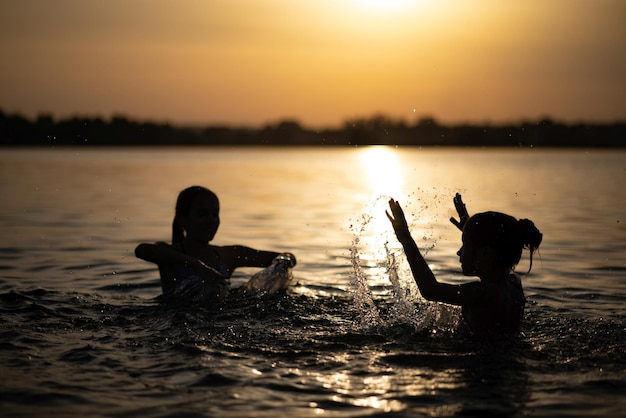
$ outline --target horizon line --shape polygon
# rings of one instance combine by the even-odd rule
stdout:
[[[33,123],[42,118],[49,118],[54,123],[79,119],[92,119],[110,122],[116,119],[124,119],[131,122],[142,124],[167,125],[173,127],[195,129],[211,127],[225,127],[235,129],[261,129],[280,125],[286,123],[293,123],[306,130],[326,130],[343,129],[350,123],[380,120],[396,125],[404,124],[411,126],[427,123],[443,127],[466,126],[494,126],[492,127],[531,124],[538,124],[545,122],[570,126],[583,125],[618,125],[626,123],[626,117],[610,119],[560,118],[549,115],[545,115],[533,117],[520,117],[515,120],[511,119],[495,120],[486,119],[480,120],[468,120],[448,121],[440,119],[432,114],[424,113],[411,119],[392,116],[383,112],[373,112],[367,116],[352,116],[344,118],[342,123],[334,124],[307,124],[297,117],[293,116],[286,116],[255,123],[218,121],[194,122],[177,121],[164,118],[131,116],[122,112],[112,112],[107,116],[76,112],[71,115],[61,116],[56,115],[52,112],[42,111],[30,116],[20,111],[6,111],[0,107],[0,115],[4,117],[15,117],[22,118]]]

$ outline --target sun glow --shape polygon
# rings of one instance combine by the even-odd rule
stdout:
[[[371,188],[375,198],[384,195],[400,199],[402,198],[401,193],[403,181],[399,162],[395,153],[388,147],[381,146],[367,148],[361,151],[360,157],[365,171],[366,178]]]
[[[357,2],[365,8],[372,9],[376,11],[382,11],[403,10],[409,7],[413,3],[409,0],[357,0]]]

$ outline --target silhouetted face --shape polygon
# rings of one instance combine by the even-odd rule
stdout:
[[[218,229],[220,223],[219,212],[219,202],[212,196],[204,194],[200,194],[194,200],[189,210],[188,214],[183,220],[183,226],[189,239],[205,242],[212,241]]]
[[[463,245],[458,252],[460,259],[463,274],[469,276],[479,276],[484,273],[485,269],[489,265],[491,261],[488,254],[487,247],[477,238],[481,238],[484,231],[477,227],[476,222],[470,222],[475,218],[470,218],[463,229],[462,238]]]
[[[476,266],[476,251],[475,247],[470,239],[469,240],[465,233],[464,233],[462,238],[463,244],[457,253],[459,256],[461,264],[463,274],[468,276],[477,275]]]

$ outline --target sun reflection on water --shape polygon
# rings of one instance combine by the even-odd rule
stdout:
[[[361,151],[360,156],[364,173],[363,178],[371,190],[371,196],[367,214],[371,217],[368,222],[369,228],[375,236],[388,233],[392,229],[384,211],[388,209],[387,203],[389,198],[400,199],[404,198],[403,187],[404,183],[399,160],[392,148],[384,146],[367,147]]]
[[[333,402],[347,404],[388,413],[407,411],[408,405],[394,396],[398,391],[402,390],[412,397],[428,397],[437,396],[448,391],[458,389],[466,386],[463,373],[457,368],[455,362],[451,359],[451,367],[444,367],[440,370],[428,366],[420,367],[409,367],[404,371],[389,367],[376,361],[371,362],[367,372],[360,370],[365,376],[358,376],[352,371],[340,370],[326,374],[315,372],[304,372],[304,375],[314,379],[325,388],[334,391],[329,397]],[[334,360],[347,365],[356,359],[352,356],[347,354],[342,356],[335,356]],[[328,413],[319,402],[312,402],[308,406],[315,410],[316,415]],[[434,407],[439,412],[458,412],[454,405],[444,405]],[[415,354],[408,357],[416,361],[420,361],[420,354]],[[425,407],[424,412],[432,411],[432,406]],[[441,356],[445,362],[447,356]]]
[[[365,179],[371,188],[374,197],[385,195],[399,199],[403,198],[402,188],[404,183],[400,168],[400,163],[395,152],[390,147],[384,146],[375,146],[363,149],[360,153],[360,157],[365,173]]]
[[[359,258],[358,262],[368,280],[369,285],[384,285],[389,284],[387,276],[388,244],[395,241],[392,227],[385,213],[388,208],[388,202],[391,197],[395,199],[403,199],[404,195],[403,190],[404,181],[399,160],[393,148],[384,146],[374,146],[360,150],[359,158],[361,162],[362,172],[361,176],[365,189],[371,190],[368,204],[364,208],[364,214],[354,223],[352,228],[355,238],[355,254]]]

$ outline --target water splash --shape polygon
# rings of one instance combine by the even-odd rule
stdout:
[[[385,232],[380,231],[380,224],[375,221],[377,216],[384,216],[384,209],[380,209],[382,203],[386,204],[390,197],[382,195],[368,204],[363,213],[351,226],[353,238],[350,248],[350,255],[354,276],[352,283],[354,288],[353,300],[355,308],[358,313],[355,327],[361,330],[378,332],[396,326],[408,326],[417,331],[429,330],[434,333],[441,329],[454,329],[458,323],[458,308],[426,301],[421,296],[414,281],[403,252],[402,248],[392,246],[394,238],[390,224]],[[374,300],[371,283],[390,283],[385,286],[389,289],[390,297]],[[422,253],[425,255],[436,246],[436,241],[432,237],[432,232],[422,233],[421,240],[432,242],[426,247],[422,247]],[[363,267],[362,257],[368,259],[367,272]],[[422,204],[420,211],[428,209],[427,204]],[[378,226],[379,232],[371,231]],[[384,221],[388,226],[388,221],[385,217]]]
[[[365,228],[373,217],[367,213],[362,215],[360,224],[356,232],[353,230],[354,236],[350,248],[350,257],[354,273],[354,278],[352,283],[355,288],[353,297],[356,310],[360,313],[358,328],[361,329],[369,327],[377,327],[382,324],[382,320],[373,299],[371,290],[367,282],[367,277],[363,271],[361,264],[360,255],[358,248],[361,240],[360,236],[364,232]]]
[[[393,234],[392,229],[383,212],[390,197],[386,195],[381,195],[371,201],[365,209],[363,214],[351,226],[353,238],[350,248],[350,255],[354,276],[352,284],[354,288],[353,298],[356,311],[359,312],[356,327],[362,330],[377,330],[387,327],[390,322],[397,322],[395,318],[391,320],[386,317],[399,318],[414,310],[407,297],[411,290],[403,285],[398,274],[398,263],[394,253],[389,246],[389,237]],[[393,297],[391,314],[383,316],[374,299],[369,281],[374,279],[379,283],[391,282],[391,293]],[[367,254],[368,264],[368,274],[363,267],[362,256]]]
[[[414,324],[420,322],[417,317],[418,311],[415,301],[420,297],[412,291],[415,286],[411,286],[411,282],[405,284],[398,272],[399,266],[395,253],[389,248],[389,244],[385,243],[385,250],[387,254],[387,273],[392,286],[393,302],[389,314],[388,322],[395,324],[409,323]]]

